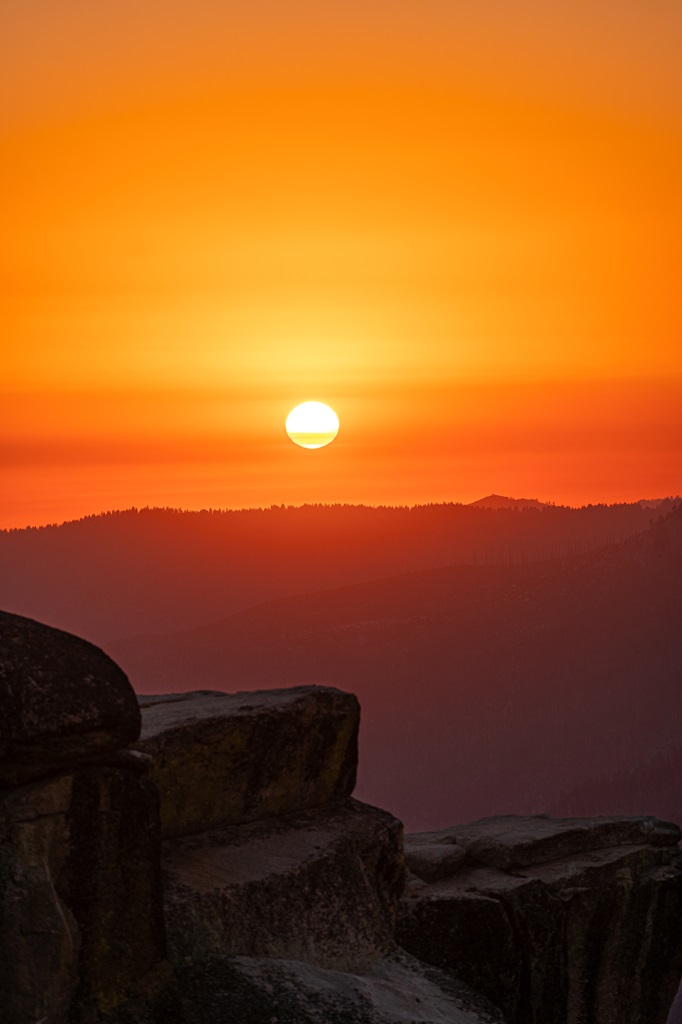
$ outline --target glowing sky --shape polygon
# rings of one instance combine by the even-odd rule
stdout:
[[[2,376],[0,380],[0,527],[38,524],[131,505],[239,507],[272,503],[470,501],[492,491],[572,503],[664,495],[682,491],[682,4],[603,0],[597,5],[526,0],[472,3],[388,0],[131,2],[5,0],[0,15]],[[340,414],[341,430],[333,445],[317,452],[289,443],[283,423],[291,407],[310,398],[329,403]]]

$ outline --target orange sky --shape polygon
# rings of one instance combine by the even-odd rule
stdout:
[[[604,0],[598,5],[522,0],[474,4],[388,0],[131,2],[97,5],[85,0],[7,0],[0,14],[2,376],[0,380],[0,527],[45,523],[130,505],[238,507],[276,503],[470,501],[492,491],[575,504],[682,492],[682,4]],[[331,403],[342,427],[334,444],[315,452],[297,448],[285,437],[284,420],[291,407],[309,398]]]

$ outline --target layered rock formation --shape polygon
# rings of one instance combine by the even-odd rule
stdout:
[[[0,659],[0,774],[4,788],[0,790],[0,1018],[4,1024],[84,1024],[96,1021],[127,1022],[144,1014],[149,1021],[173,1020],[172,969],[166,959],[161,880],[158,794],[147,778],[143,757],[116,748],[138,737],[140,716],[135,695],[122,671],[98,649],[68,634],[2,613]]]
[[[354,696],[324,687],[300,687],[287,690],[236,694],[204,693],[177,694],[158,698],[141,697],[142,733],[134,748],[152,759],[151,775],[161,795],[164,899],[169,955],[179,979],[179,1001],[188,1024],[239,1020],[241,1024],[268,1024],[272,1020],[309,1024],[397,1024],[401,1021],[468,1024],[503,1024],[498,1009],[463,984],[405,954],[394,942],[399,903],[404,885],[403,826],[391,814],[350,799],[356,775],[359,709]]]
[[[401,824],[390,813],[353,801],[359,710],[354,696],[316,686],[246,694],[198,693],[140,699],[141,711],[125,677],[102,652],[72,636],[5,614],[0,622],[0,1020],[10,1024],[411,1024],[663,1024],[682,968],[682,876],[677,827],[651,818],[603,819],[497,818],[403,839]]]
[[[681,970],[682,912],[680,828],[652,818],[556,819],[537,817],[496,817],[434,833],[406,837],[406,857],[411,873],[397,931],[399,942],[416,956],[466,980],[502,1008],[509,1024],[577,1024],[585,1022],[632,1024],[665,1020],[678,986]]]

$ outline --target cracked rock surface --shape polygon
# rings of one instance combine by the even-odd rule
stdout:
[[[664,1024],[682,973],[682,855],[679,849],[680,830],[676,825],[648,817],[614,817],[579,819],[502,816],[406,838],[407,861],[411,872],[400,910],[397,937],[402,946],[417,957],[463,979],[501,1007],[510,1024]],[[408,852],[426,847],[443,852],[438,873]],[[457,847],[466,852],[452,869],[446,869],[448,851]]]

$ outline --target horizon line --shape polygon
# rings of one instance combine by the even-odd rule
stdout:
[[[198,508],[185,508],[178,506],[147,505],[108,509],[66,520],[20,526],[0,527],[0,534],[58,528],[109,516],[157,512],[194,515],[257,512],[292,511],[307,509],[322,509],[345,508],[406,511],[437,507],[450,507],[473,508],[483,511],[493,512],[526,511],[535,512],[547,509],[579,511],[586,508],[649,505],[652,512],[666,502],[682,501],[682,494],[633,499],[629,501],[597,502],[587,502],[581,505],[573,505],[524,497],[517,498],[493,492],[471,502],[449,501],[417,502],[413,504],[366,504],[362,502],[303,502],[299,504],[274,503],[260,506],[220,507],[205,506]],[[514,505],[493,507],[480,504],[489,499],[498,499],[514,503]]]

